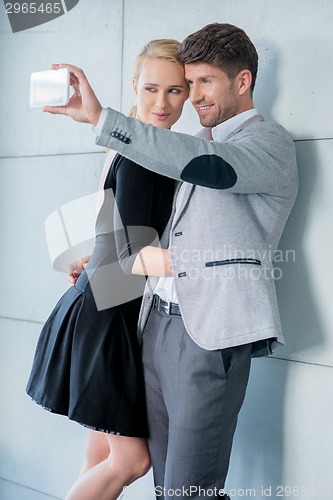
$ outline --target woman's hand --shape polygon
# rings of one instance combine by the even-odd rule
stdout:
[[[69,285],[74,285],[76,282],[78,278],[85,268],[90,259],[90,256],[85,256],[70,264],[68,267],[67,281],[71,284]]]
[[[74,88],[74,93],[66,106],[47,106],[43,107],[43,111],[48,113],[66,115],[76,121],[80,122],[89,123],[96,127],[101,114],[102,108],[82,69],[76,67],[68,64],[52,64],[51,69],[56,70],[62,68],[66,68],[70,75],[70,85]]]

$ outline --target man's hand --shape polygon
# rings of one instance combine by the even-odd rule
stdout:
[[[56,70],[61,68],[65,68],[69,71],[70,77],[70,84],[74,90],[74,94],[70,99],[66,106],[45,106],[43,109],[44,112],[48,112],[54,114],[61,114],[66,115],[79,122],[89,123],[95,126],[97,125],[102,109],[101,105],[95,95],[82,69],[76,67],[68,64],[52,64],[51,69]]]
[[[68,268],[67,281],[71,284],[69,285],[74,285],[76,282],[78,278],[85,268],[90,259],[90,256],[86,256],[81,258],[74,262],[69,265]]]

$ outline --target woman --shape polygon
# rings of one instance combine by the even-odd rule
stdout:
[[[117,260],[126,258],[135,274],[169,274],[166,252],[151,245],[156,235],[161,236],[170,214],[175,182],[139,167],[117,153],[104,179],[104,200],[97,218],[95,247],[90,259],[82,259],[69,267],[69,280],[74,286],[63,295],[48,319],[39,338],[27,390],[32,399],[50,411],[64,415],[92,429],[88,436],[86,461],[80,476],[67,495],[66,500],[112,500],[117,498],[124,487],[146,473],[150,466],[150,459],[146,441],[147,429],[141,359],[136,336],[136,327],[141,300],[135,284],[126,288],[126,280],[136,278],[125,275]],[[161,128],[170,128],[180,117],[188,92],[183,69],[176,56],[179,43],[174,40],[156,40],[147,44],[138,56],[133,84],[137,98],[136,119]]]

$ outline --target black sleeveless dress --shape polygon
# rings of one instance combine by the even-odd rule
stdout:
[[[109,170],[104,187],[104,201],[97,218],[95,246],[89,263],[74,285],[62,296],[44,325],[38,341],[26,392],[37,403],[52,412],[63,415],[87,427],[104,432],[128,436],[147,437],[146,410],[140,348],[137,341],[136,330],[145,278],[130,276],[130,269],[141,247],[156,243],[156,236],[161,236],[170,215],[174,190],[174,181],[146,169],[117,154]]]

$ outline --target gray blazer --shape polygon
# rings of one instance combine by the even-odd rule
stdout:
[[[172,216],[161,241],[162,248],[169,247],[171,251],[176,291],[186,331],[198,345],[209,350],[224,348],[254,342],[256,355],[266,354],[279,344],[284,343],[280,322],[276,295],[272,260],[283,230],[297,195],[298,179],[294,144],[290,136],[280,125],[263,121],[263,116],[257,115],[247,120],[221,143],[213,142],[147,125],[110,109],[97,143],[119,151],[123,155],[151,170],[188,183],[180,212],[175,221]],[[144,297],[139,324],[139,334],[141,335],[151,308],[152,291],[157,279],[151,278]]]

